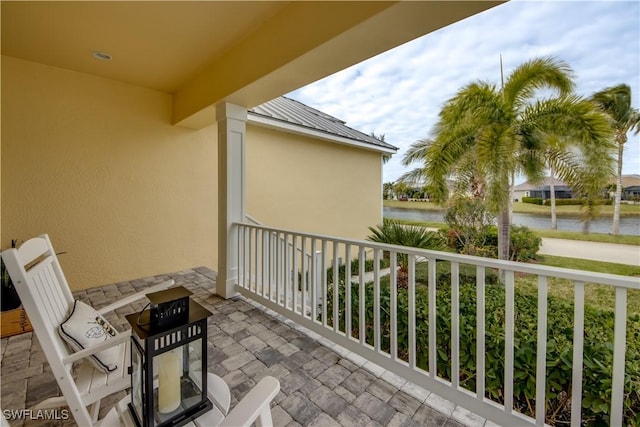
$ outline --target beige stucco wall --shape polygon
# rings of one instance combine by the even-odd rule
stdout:
[[[367,227],[380,223],[382,214],[381,175],[381,153],[359,149],[333,143],[259,127],[250,123],[247,127],[247,152],[246,156],[247,184],[247,213],[262,223],[271,226],[329,235],[362,239],[370,233]]]
[[[167,94],[88,75],[2,56],[1,237],[0,248],[7,248],[11,238],[25,239],[43,233],[50,234],[56,250],[68,252],[59,258],[74,290],[204,265],[215,269],[217,261],[217,131],[215,125],[196,131],[171,125],[171,97]]]
[[[72,289],[76,290],[204,265],[217,270],[217,130],[215,125],[197,131],[171,125],[171,100],[168,94],[92,76],[2,56],[2,140],[0,157],[1,249],[8,248],[11,238],[22,240],[47,232],[58,251],[67,251],[60,259]],[[381,222],[381,157],[377,153],[258,127],[249,123],[247,127],[247,212],[266,225],[344,237],[363,238],[368,234],[368,226]]]

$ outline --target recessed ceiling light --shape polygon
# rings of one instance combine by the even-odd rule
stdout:
[[[98,51],[93,51],[92,54],[93,57],[100,60],[107,61],[111,60],[112,59],[111,55],[108,54],[104,52]]]

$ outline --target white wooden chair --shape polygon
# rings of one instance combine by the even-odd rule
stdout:
[[[58,333],[58,327],[66,318],[74,304],[74,299],[47,234],[26,241],[17,249],[9,249],[0,253],[61,391],[63,396],[49,398],[36,405],[33,409],[43,409],[67,406],[79,426],[93,426],[97,421],[101,398],[130,387],[130,376],[127,371],[130,364],[130,355],[129,351],[131,331],[127,331],[90,348],[76,352],[71,352]],[[108,374],[100,372],[87,362],[82,363],[76,375],[72,375],[72,364],[91,355],[116,345],[121,347],[118,369]],[[175,281],[169,280],[122,299],[97,311],[103,314],[131,303],[143,297],[147,293],[160,291],[171,286]]]
[[[280,390],[280,383],[276,378],[269,376],[262,378],[258,384],[252,388],[234,408],[230,413],[229,410],[231,397],[229,387],[223,379],[216,375],[208,372],[208,397],[214,403],[213,409],[185,425],[185,427],[238,427],[243,426],[272,427],[273,423],[270,404]],[[127,404],[130,402],[130,396],[128,395],[112,408],[100,422],[99,427],[137,427],[131,418]]]

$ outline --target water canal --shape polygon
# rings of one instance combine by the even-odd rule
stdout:
[[[431,211],[416,209],[409,209],[384,207],[384,218],[425,221],[444,222],[442,211]],[[519,213],[513,213],[513,225],[523,225],[533,229],[550,229],[551,219],[547,216]],[[622,217],[620,220],[620,234],[640,236],[640,217]],[[581,232],[583,228],[583,224],[579,217],[557,217],[558,230],[567,231],[574,231]],[[591,221],[590,232],[607,234],[611,231],[612,219],[608,216]]]

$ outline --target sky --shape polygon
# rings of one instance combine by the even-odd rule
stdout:
[[[513,0],[414,40],[292,92],[288,96],[342,120],[349,126],[368,134],[385,135],[385,141],[400,149],[383,168],[383,182],[395,181],[405,172],[418,166],[403,167],[401,160],[408,147],[416,141],[429,136],[442,105],[466,84],[480,80],[500,85],[500,54],[502,56],[505,79],[519,65],[536,57],[552,55],[568,63],[575,73],[576,93],[585,97],[605,88],[622,83],[628,84],[632,90],[632,105],[640,110],[640,1],[523,1]],[[630,133],[624,154],[623,174],[640,174],[640,135]]]

